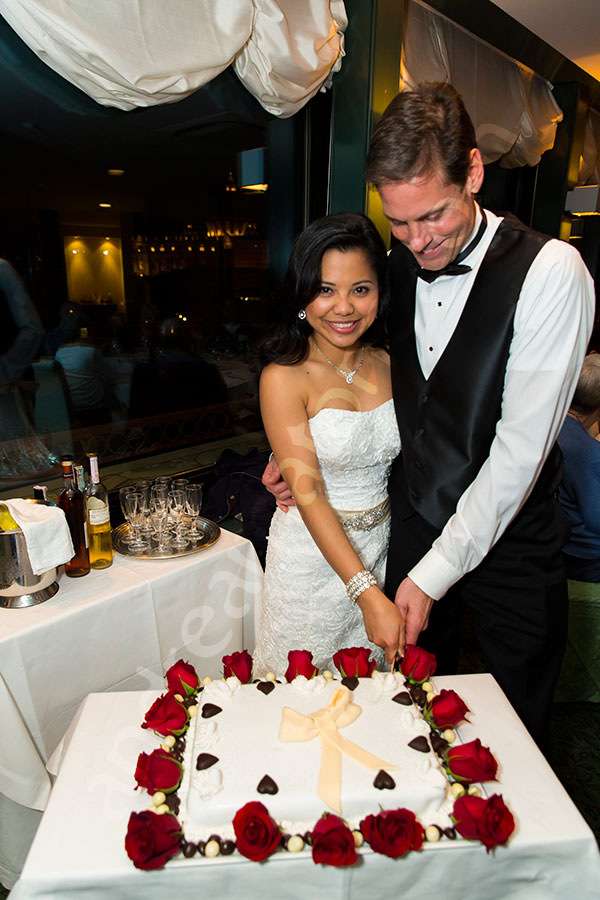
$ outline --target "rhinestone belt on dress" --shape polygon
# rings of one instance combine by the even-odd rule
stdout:
[[[373,508],[361,511],[348,511],[336,510],[337,514],[344,529],[362,530],[367,531],[372,529],[388,519],[390,513],[390,500],[387,496],[385,500]]]

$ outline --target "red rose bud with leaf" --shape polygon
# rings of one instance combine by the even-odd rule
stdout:
[[[288,652],[288,668],[285,674],[285,678],[289,682],[293,681],[298,675],[304,676],[308,679],[315,677],[319,672],[318,668],[312,663],[312,653],[306,650],[293,650]]]
[[[464,794],[455,801],[452,818],[456,830],[464,839],[480,841],[486,848],[487,852],[496,846],[505,844],[514,830],[515,825],[513,816],[500,795],[495,795],[485,798]]]
[[[409,682],[414,683],[421,684],[429,679],[435,672],[437,665],[437,661],[435,656],[427,651],[413,644],[407,644],[404,655],[401,661],[400,668],[401,672]]]
[[[445,763],[447,772],[457,781],[466,783],[491,781],[495,780],[497,769],[497,763],[489,748],[482,745],[478,738],[470,742],[459,746],[451,747],[445,752]]]
[[[333,662],[343,677],[370,677],[375,667],[376,663],[370,656],[371,651],[367,648],[361,647],[354,647],[339,650],[333,657]]]
[[[194,667],[190,664],[179,659],[174,665],[170,667],[166,674],[167,687],[172,694],[178,693],[184,696],[189,696],[197,693],[200,685],[199,679]]]
[[[241,683],[247,684],[251,682],[252,678],[253,659],[246,649],[241,652],[237,651],[230,655],[226,655],[222,659],[224,670],[224,677],[227,678],[233,676],[237,677]]]
[[[263,804],[257,801],[252,801],[245,804],[235,815],[232,822],[236,838],[237,848],[240,853],[249,859],[256,862],[263,860],[277,850],[281,842],[281,832],[275,820],[271,818],[267,809]]]
[[[352,865],[356,862],[357,856],[354,838],[352,833],[346,824],[338,816],[331,814],[325,814],[317,823],[311,834],[312,840],[312,856],[314,862],[337,867]]]
[[[423,712],[424,717],[431,726],[437,729],[452,728],[466,720],[466,713],[470,711],[463,701],[455,691],[442,689],[432,700],[425,705]]]
[[[158,749],[149,754],[143,752],[139,755],[136,768],[135,775],[137,786],[147,789],[150,794],[160,791],[170,793],[178,788],[182,778],[183,771],[181,764],[169,753]]]
[[[180,825],[175,816],[167,813],[160,815],[150,811],[145,811],[138,813],[132,811],[128,824],[127,833],[125,839],[125,847],[127,854],[137,868],[145,870],[157,869],[163,867],[179,848],[182,832]]]
[[[164,736],[172,734],[178,736],[185,732],[188,726],[189,716],[187,709],[169,692],[160,696],[152,705],[146,714],[142,728],[153,730],[157,733]]]
[[[394,810],[382,810],[379,814],[367,816],[360,824],[360,828],[365,839],[374,851],[393,858],[399,858],[409,850],[419,850],[423,843],[424,835],[423,827],[416,819],[415,814],[406,809],[401,808]]]

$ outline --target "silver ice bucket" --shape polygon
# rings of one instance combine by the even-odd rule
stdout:
[[[41,603],[50,598],[58,591],[59,586],[56,582],[56,567],[38,575],[33,573],[30,562],[24,535],[20,528],[0,531],[0,608],[22,608]]]

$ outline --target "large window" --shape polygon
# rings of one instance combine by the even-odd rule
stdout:
[[[56,478],[61,454],[71,451],[79,459],[89,450],[96,451],[104,468],[258,431],[256,344],[266,325],[269,290],[267,196],[260,186],[270,117],[228,72],[180,103],[129,112],[103,109],[66,83],[53,95],[54,79],[27,85],[3,72],[0,129],[5,163],[0,178],[0,255],[3,259],[2,326],[0,337],[0,495],[27,494],[27,485]],[[259,178],[259,188],[245,186]]]

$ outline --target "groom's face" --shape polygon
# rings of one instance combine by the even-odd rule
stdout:
[[[433,271],[441,269],[453,260],[467,242],[475,224],[475,205],[473,195],[479,190],[483,177],[483,167],[479,151],[473,149],[467,178],[463,187],[448,182],[440,165],[429,174],[412,178],[403,182],[391,182],[378,185],[384,213],[390,222],[393,235],[409,249],[421,267]]]

